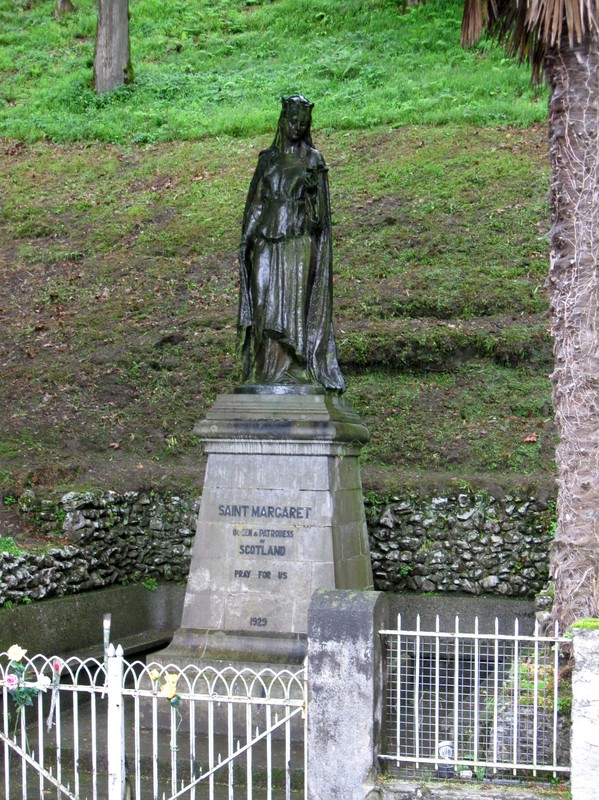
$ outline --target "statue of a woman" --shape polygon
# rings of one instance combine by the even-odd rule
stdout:
[[[327,389],[343,392],[345,387],[337,360],[332,323],[332,242],[327,169],[320,153],[313,146],[310,132],[312,104],[299,94],[283,99],[277,132],[271,147],[260,153],[258,163],[248,194],[244,215],[240,257],[239,347],[241,355],[244,381],[257,384],[319,384]]]

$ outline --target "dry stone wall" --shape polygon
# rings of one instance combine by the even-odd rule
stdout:
[[[17,500],[24,516],[31,518],[39,532],[54,542],[58,536],[65,544],[49,547],[44,553],[26,552],[18,555],[0,554],[0,604],[61,596],[109,586],[118,583],[143,582],[148,580],[185,581],[188,572],[200,498],[140,492],[67,493],[57,502],[37,498],[32,492],[26,492]]]
[[[428,498],[396,498],[381,508],[370,509],[370,542],[375,588],[384,591],[454,592],[511,596],[534,596],[544,587],[548,577],[548,556],[551,543],[552,505],[532,498],[509,495],[497,498],[485,493],[462,493],[457,495]]]
[[[535,499],[510,496],[496,498],[486,494],[461,493],[454,496],[391,498],[388,503],[376,498],[366,503],[375,588],[385,591],[451,592],[513,596],[533,596],[546,584],[551,523],[551,508]],[[198,495],[180,496],[150,492],[102,492],[68,493],[57,501],[43,499],[28,491],[17,499],[25,521],[51,542],[62,541],[41,552],[26,551],[20,554],[0,553],[0,605],[56,597],[127,582],[184,581],[188,573],[199,505]]]

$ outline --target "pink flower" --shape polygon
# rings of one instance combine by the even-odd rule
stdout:
[[[18,686],[18,679],[16,675],[11,673],[6,676],[5,683],[6,686],[9,691],[15,690]]]

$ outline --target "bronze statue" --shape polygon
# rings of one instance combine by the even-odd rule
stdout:
[[[311,114],[313,105],[300,95],[283,98],[276,136],[271,147],[260,153],[256,170],[249,189],[244,215],[240,253],[240,295],[238,329],[244,381],[256,384],[319,384],[327,389],[343,392],[345,387],[337,359],[332,323],[332,240],[327,169],[320,153],[313,145],[311,135]]]

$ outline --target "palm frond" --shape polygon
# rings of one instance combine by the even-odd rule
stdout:
[[[599,31],[599,0],[465,0],[462,28],[462,45],[467,46],[474,44],[481,36],[484,29],[506,47],[509,54],[523,60],[528,60],[533,68],[533,80],[538,80],[547,48],[560,48],[567,41],[570,47],[581,42],[586,35],[596,35]]]
[[[462,22],[461,37],[461,43],[463,47],[470,47],[477,43],[480,39],[487,21],[487,0],[465,0]]]

